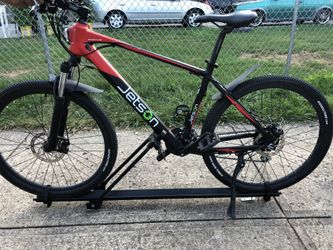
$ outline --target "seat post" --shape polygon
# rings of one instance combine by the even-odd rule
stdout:
[[[225,27],[221,30],[219,35],[217,39],[214,47],[212,52],[210,60],[207,63],[207,73],[211,76],[213,72],[215,67],[217,67],[216,62],[218,58],[219,54],[223,44],[225,37],[227,34],[232,32],[233,29],[234,28],[226,26],[228,27]]]

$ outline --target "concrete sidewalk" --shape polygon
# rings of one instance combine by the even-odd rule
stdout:
[[[237,199],[237,220],[228,220],[226,214],[229,199],[202,199],[127,201],[113,201],[105,202],[101,210],[97,211],[86,210],[84,202],[62,203],[55,203],[50,207],[31,201],[34,197],[17,189],[0,177],[1,198],[0,207],[0,249],[151,249],[317,249],[333,249],[333,221],[331,217],[333,213],[333,149],[321,165],[307,178],[298,184],[282,192],[281,196],[266,203],[261,200],[247,202]],[[167,158],[167,162],[156,163],[156,152],[152,151],[116,188],[146,188],[221,187],[220,183],[211,175],[200,157],[196,156],[182,158],[171,156]],[[122,131],[118,133],[119,143],[118,163],[125,159],[148,134],[136,133],[132,131]]]

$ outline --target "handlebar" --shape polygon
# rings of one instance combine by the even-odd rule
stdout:
[[[48,13],[55,14],[58,10],[59,8],[65,10],[69,10],[73,12],[78,14],[80,18],[79,21],[80,22],[86,23],[88,21],[91,11],[85,4],[82,4],[68,0],[45,0],[43,4],[42,4],[37,8],[34,6],[30,13],[36,13],[36,10],[37,11],[41,13]]]

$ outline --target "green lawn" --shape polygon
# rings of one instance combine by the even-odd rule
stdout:
[[[107,48],[103,52],[111,62],[160,117],[169,124],[173,123],[173,112],[175,107],[180,104],[191,104],[199,86],[200,79],[176,68],[117,48]],[[279,74],[284,73],[290,34],[290,26],[275,26],[273,27],[261,27],[248,32],[236,32],[228,36],[218,62],[220,66],[216,71],[215,76],[226,84],[258,61],[262,66],[254,75]],[[102,30],[101,32],[131,43],[140,47],[201,67],[205,67],[204,60],[208,58],[218,33],[217,29],[208,28],[190,29],[179,27],[157,27],[155,28],[128,28],[118,31],[112,31]],[[329,100],[333,106],[333,90],[332,86],[333,74],[333,50],[330,43],[332,39],[332,28],[328,26],[312,25],[300,25],[297,30],[293,64],[290,74],[308,80],[323,91]],[[25,38],[23,39],[2,39],[0,45],[1,54],[0,63],[0,86],[2,87],[14,82],[29,79],[45,79],[48,75],[41,41],[37,38]],[[141,119],[116,95],[114,90],[95,72],[91,70],[84,70],[81,75],[81,81],[104,89],[107,94],[94,97],[108,113],[115,124],[123,126],[137,126],[142,124]],[[57,69],[60,62],[67,58],[66,54],[54,38],[50,38],[50,45],[55,64]],[[211,107],[210,97],[203,108],[203,114]],[[210,88],[209,97],[215,92]]]

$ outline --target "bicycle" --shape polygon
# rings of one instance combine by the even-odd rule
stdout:
[[[233,192],[262,192],[287,188],[309,175],[320,163],[328,151],[332,138],[332,115],[328,104],[322,94],[309,84],[294,78],[282,76],[265,76],[244,81],[249,72],[233,83],[225,86],[213,77],[217,59],[226,35],[238,28],[250,25],[258,15],[249,11],[232,13],[225,15],[210,15],[198,17],[196,21],[200,23],[212,22],[221,29],[206,69],[196,67],[140,48],[108,36],[91,31],[87,23],[90,11],[85,5],[65,0],[45,2],[40,11],[49,12],[51,25],[60,43],[70,53],[70,59],[61,64],[61,74],[55,81],[29,81],[9,86],[0,92],[0,119],[2,126],[0,134],[0,171],[4,178],[21,189],[37,195],[47,194],[53,197],[72,197],[88,193],[106,183],[116,174],[123,165],[111,173],[117,157],[117,138],[111,122],[100,108],[87,94],[101,92],[100,90],[72,80],[73,71],[80,63],[82,57],[88,59],[122,97],[154,132],[133,154],[148,144],[146,151],[155,148],[158,152],[157,160],[161,161],[171,154],[183,157],[189,154],[201,155],[210,172],[222,183],[233,188]],[[101,54],[100,49],[115,46],[188,71],[202,80],[191,110],[181,105],[175,111],[185,114],[184,125],[178,128],[169,129],[139,95]],[[219,94],[215,96],[216,102],[207,115],[199,136],[194,128],[201,104],[210,83],[214,86]],[[80,19],[67,30],[69,49],[64,41],[65,36],[61,33],[59,9],[74,11]],[[104,44],[98,48],[95,44]]]

